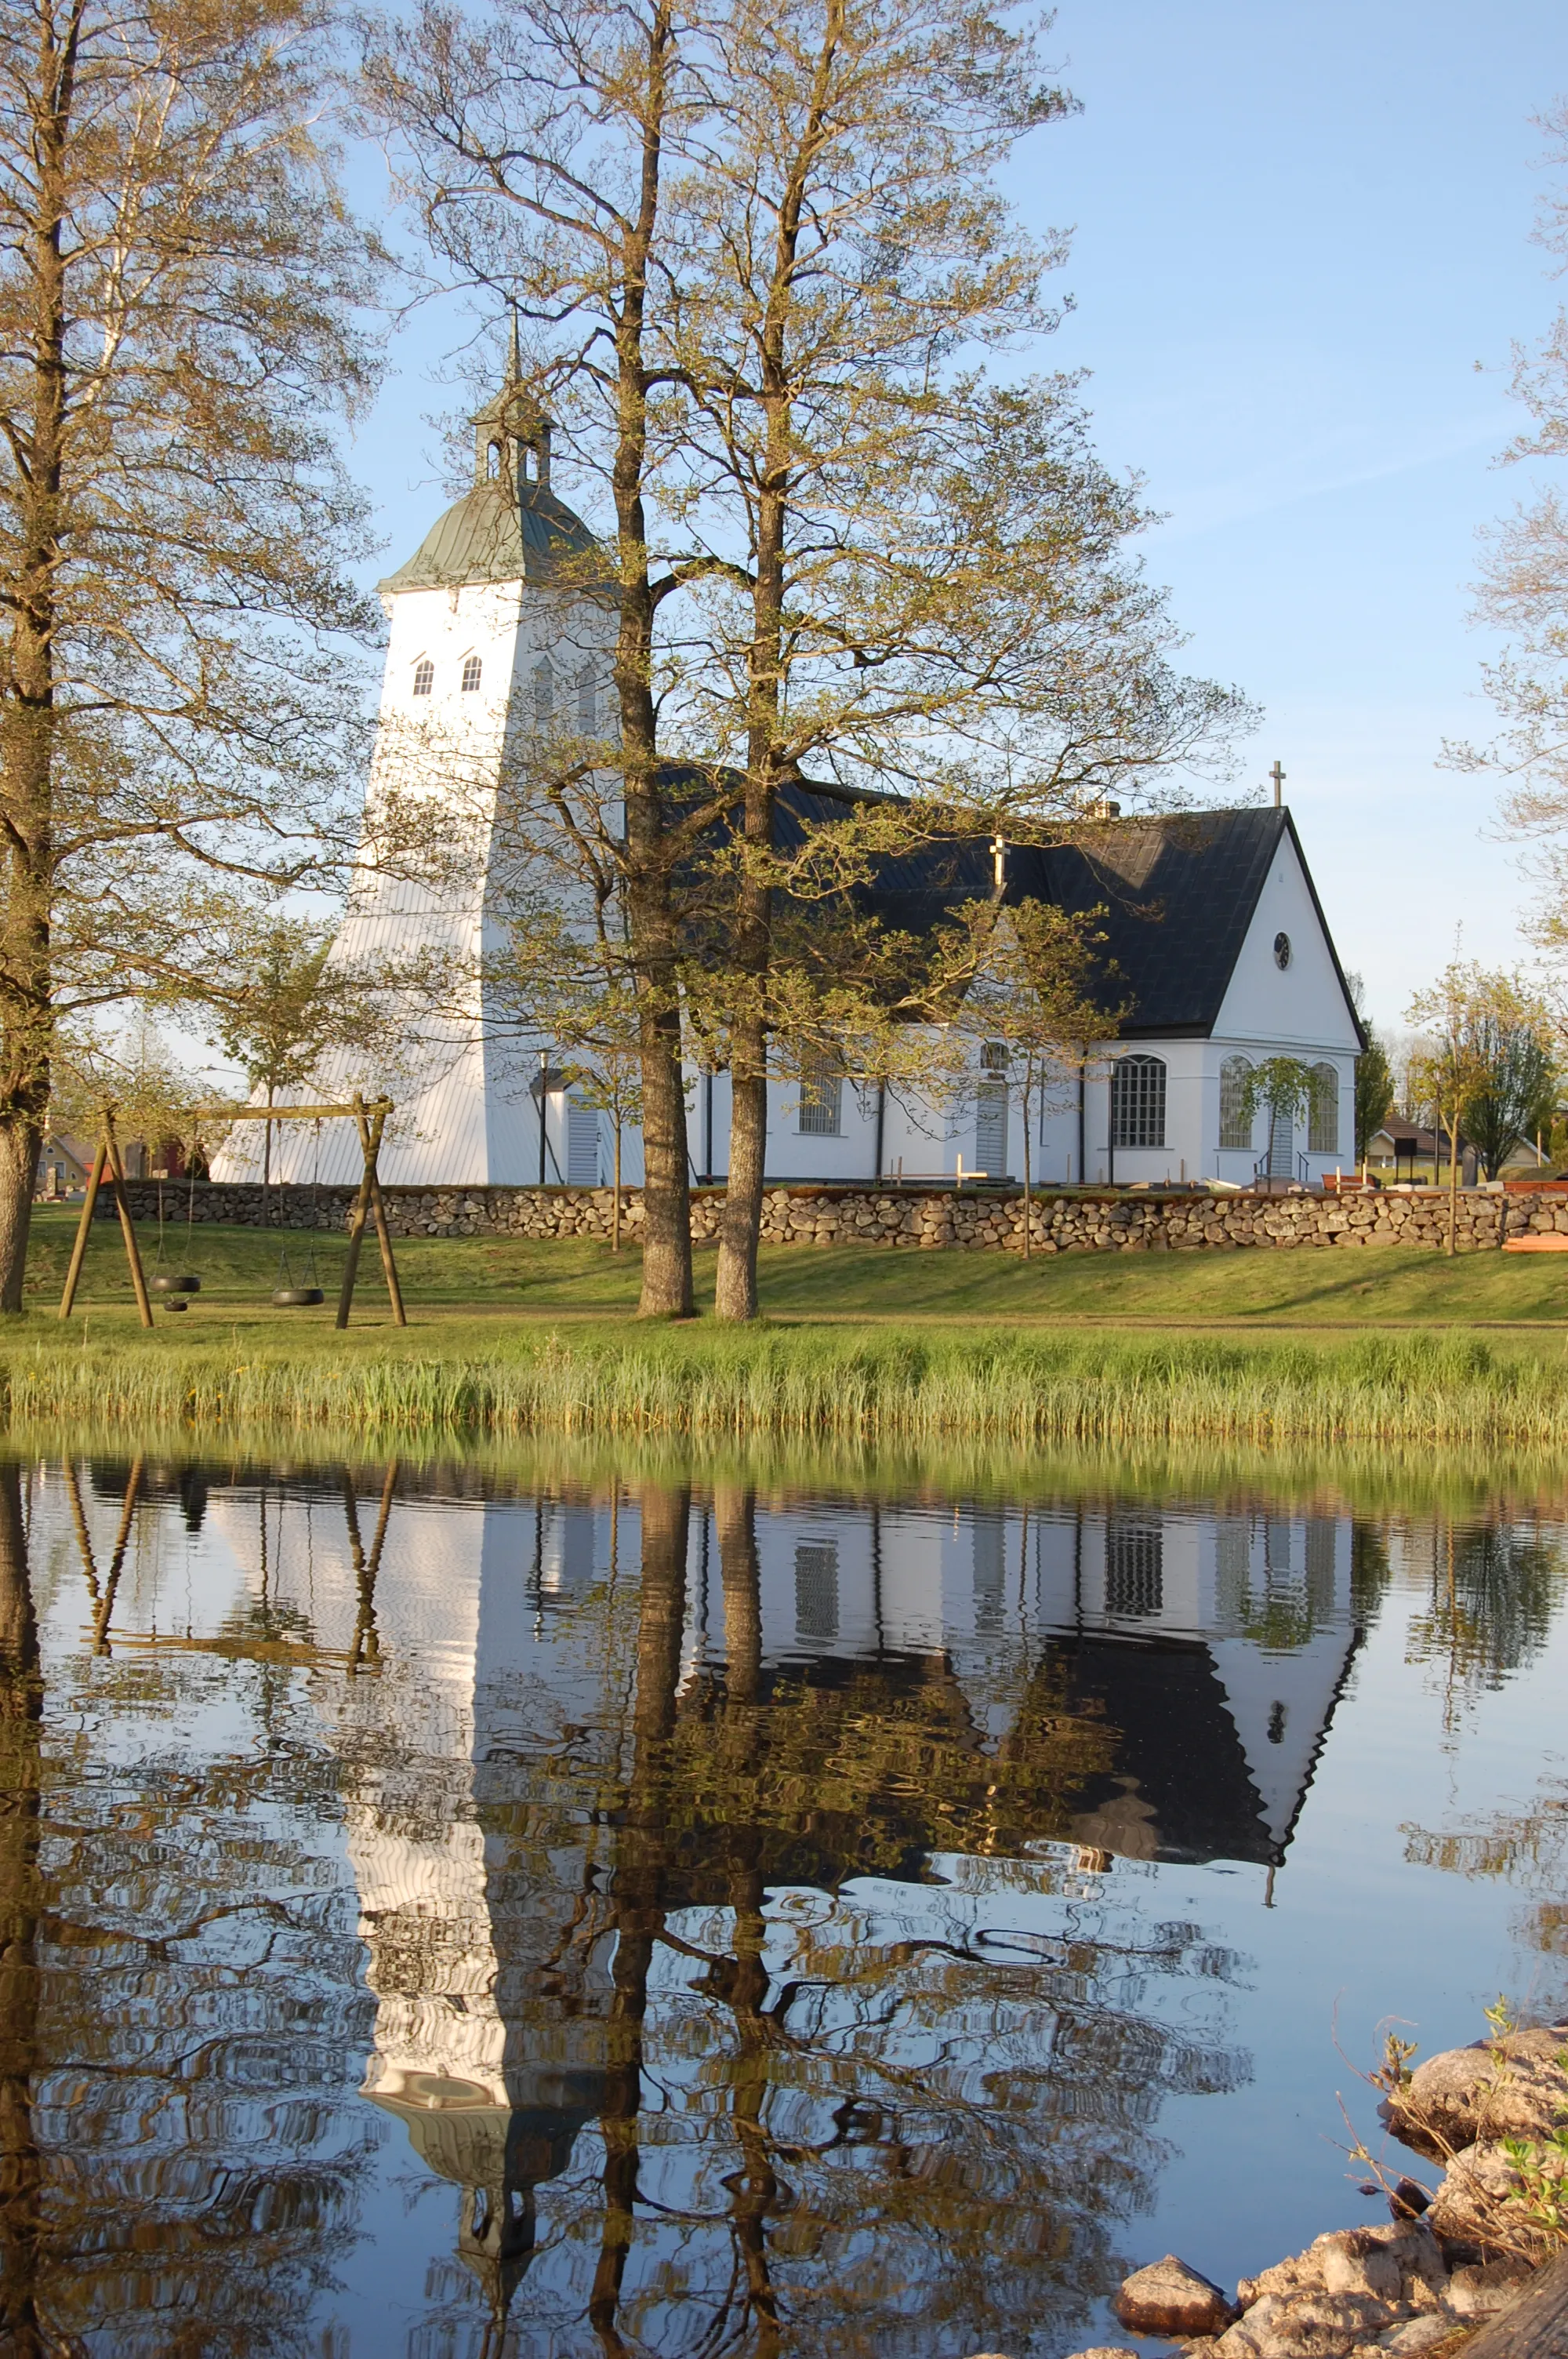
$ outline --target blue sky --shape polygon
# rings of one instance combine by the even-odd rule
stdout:
[[[1542,182],[1542,139],[1530,120],[1568,89],[1568,17],[1558,0],[1064,0],[1048,46],[1085,112],[1042,135],[1012,170],[1011,190],[1028,217],[1073,228],[1072,255],[1054,283],[1076,307],[1033,364],[1086,368],[1098,443],[1111,463],[1139,468],[1165,521],[1145,543],[1150,570],[1170,587],[1193,668],[1238,684],[1266,710],[1239,782],[1257,785],[1276,755],[1345,963],[1364,973],[1375,1017],[1397,1027],[1408,996],[1446,962],[1461,923],[1466,954],[1509,964],[1530,955],[1516,929],[1528,897],[1514,848],[1497,839],[1488,784],[1436,766],[1444,736],[1486,734],[1489,717],[1477,683],[1487,643],[1467,620],[1477,529],[1526,489],[1522,470],[1498,471],[1495,454],[1523,419],[1506,390],[1510,340],[1539,334],[1564,293],[1530,235]],[[424,420],[455,398],[439,381],[446,341],[462,323],[426,313],[394,345],[394,374],[352,453],[396,562],[442,505],[437,434]],[[375,194],[362,158],[361,198]]]

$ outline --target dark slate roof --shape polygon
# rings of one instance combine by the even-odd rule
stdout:
[[[1005,899],[1037,898],[1078,913],[1103,906],[1101,960],[1108,970],[1099,995],[1104,1006],[1126,1010],[1116,1028],[1123,1038],[1206,1036],[1213,1030],[1270,867],[1284,835],[1292,842],[1343,987],[1343,974],[1288,810],[1247,808],[1089,824],[1070,842],[1008,845],[1005,870]],[[991,898],[996,871],[989,836],[927,843],[883,864],[868,897],[886,925],[925,932],[964,902]],[[780,842],[784,847],[841,813],[851,798],[816,782],[801,782],[781,795]]]
[[[557,576],[566,560],[584,560],[597,546],[587,526],[546,487],[529,480],[514,486],[502,478],[476,484],[440,516],[412,558],[377,585],[383,592],[516,581],[543,582]]]
[[[1119,972],[1119,984],[1108,995],[1128,1004],[1121,1034],[1202,1035],[1213,1029],[1270,867],[1289,822],[1285,812],[1267,807],[1112,823],[1088,832],[1079,842],[1022,852],[1011,860],[1010,895],[1032,892],[1074,912],[1104,905],[1105,957]]]

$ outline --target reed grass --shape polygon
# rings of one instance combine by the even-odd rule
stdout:
[[[740,1332],[523,1327],[433,1351],[412,1335],[392,1350],[368,1336],[348,1350],[304,1338],[292,1344],[237,1333],[231,1343],[115,1333],[29,1339],[24,1332],[0,1342],[0,1394],[7,1424],[130,1429],[158,1425],[212,1435],[321,1433],[380,1442],[412,1436],[560,1434],[795,1440],[921,1450],[977,1440],[1033,1451],[1043,1446],[1243,1445],[1250,1450],[1339,1448],[1348,1443],[1481,1453],[1552,1451],[1568,1442],[1568,1382],[1558,1353],[1498,1346],[1461,1334],[1371,1335],[1328,1343],[1131,1334],[962,1333],[918,1328],[794,1328]]]

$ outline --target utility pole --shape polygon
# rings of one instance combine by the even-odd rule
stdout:
[[[1274,789],[1273,799],[1274,808],[1281,809],[1282,804],[1282,788],[1286,775],[1277,757],[1269,775],[1272,781]]]

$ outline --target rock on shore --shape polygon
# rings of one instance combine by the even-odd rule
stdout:
[[[1306,2250],[1239,2281],[1235,2302],[1173,2255],[1126,2278],[1113,2306],[1120,2322],[1134,2332],[1184,2340],[1188,2359],[1418,2359],[1458,2347],[1475,2327],[1511,2305],[1529,2286],[1536,2265],[1568,2245],[1543,2224],[1504,2139],[1537,2141],[1531,2168],[1568,2183],[1568,2153],[1548,2142],[1568,2118],[1568,2026],[1515,2033],[1432,2058],[1385,2104],[1384,2119],[1405,2143],[1448,2164],[1427,2211],[1412,2217],[1422,2191],[1403,2180],[1390,2200],[1391,2223],[1321,2234]],[[1074,2359],[1125,2359],[1125,2354],[1101,2345]]]

